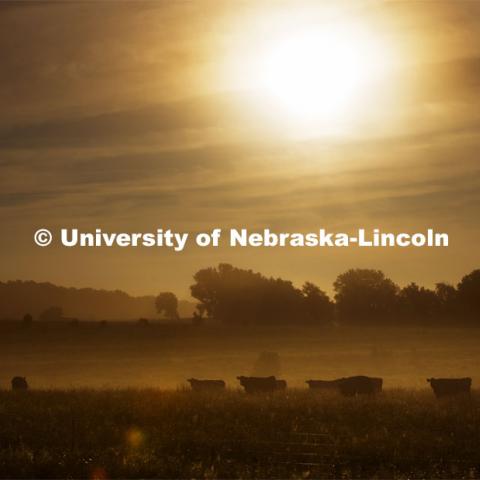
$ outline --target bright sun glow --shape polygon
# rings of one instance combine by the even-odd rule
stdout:
[[[261,55],[260,68],[260,82],[268,95],[273,97],[274,102],[284,107],[290,115],[307,122],[314,121],[328,121],[337,120],[349,115],[366,92],[367,85],[377,78],[385,62],[385,55],[371,37],[351,26],[343,28],[337,26],[333,28],[318,29],[287,35],[271,43]]]

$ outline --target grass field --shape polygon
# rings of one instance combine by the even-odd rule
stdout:
[[[77,326],[36,324],[26,329],[17,323],[5,323],[0,325],[0,476],[4,478],[119,478],[352,478],[426,478],[480,478],[480,396],[474,393],[470,400],[436,401],[425,380],[428,376],[472,376],[474,390],[480,378],[480,329],[406,328],[237,328],[120,324],[81,323]],[[281,377],[287,379],[289,390],[272,396],[248,396],[239,391],[236,375],[249,374],[261,351],[277,351],[281,360]],[[335,377],[362,374],[384,377],[385,392],[377,398],[348,398],[316,395],[306,389],[305,379]],[[222,396],[198,395],[186,390],[185,378],[224,378],[229,388]],[[23,393],[8,391],[10,378],[15,375],[26,376],[32,390]]]
[[[438,403],[428,391],[390,390],[375,398],[344,398],[336,395],[326,396],[298,390],[267,396],[248,396],[237,391],[214,395],[194,394],[188,391],[164,391],[133,389],[129,390],[0,392],[0,475],[4,478],[109,478],[353,478],[417,478],[430,477],[443,478],[478,477],[480,472],[480,399],[476,394],[470,398]]]

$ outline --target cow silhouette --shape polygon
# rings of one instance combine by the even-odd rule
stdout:
[[[287,385],[286,380],[277,380],[275,376],[261,377],[254,377],[238,376],[237,378],[244,389],[246,393],[252,394],[257,393],[270,393],[278,390],[282,390],[286,389]]]
[[[374,377],[362,376],[354,376],[350,377],[345,377],[333,380],[308,380],[306,382],[312,390],[336,391],[345,396],[368,395],[373,395],[382,391],[383,379]]]
[[[430,385],[434,393],[437,398],[447,397],[461,394],[465,394],[469,395],[471,391],[472,378],[468,377],[463,378],[428,378],[427,381]]]
[[[12,390],[19,391],[23,391],[28,390],[28,384],[26,378],[27,377],[24,377],[16,376],[12,378],[11,383]]]

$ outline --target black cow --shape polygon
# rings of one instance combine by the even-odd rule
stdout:
[[[277,380],[275,376],[263,377],[252,377],[238,376],[237,378],[240,382],[241,386],[243,386],[246,392],[250,394],[253,393],[268,393],[273,392],[277,390],[282,390],[286,389],[287,385],[285,380]]]
[[[203,380],[192,378],[187,380],[190,384],[193,391],[204,392],[220,391],[225,389],[225,382],[222,380]]]
[[[310,389],[328,391],[337,391],[346,396],[353,396],[363,394],[368,394],[373,395],[382,391],[383,379],[379,378],[363,376],[355,376],[351,377],[346,377],[334,380],[309,380],[305,383],[309,384]]]
[[[28,384],[25,377],[16,376],[12,378],[11,383],[12,390],[21,391],[29,390],[28,389]]]
[[[426,382],[429,382],[434,393],[437,398],[445,397],[462,394],[470,395],[472,380],[469,376],[464,378],[428,378]]]
[[[353,396],[361,394],[367,394],[371,395],[382,392],[383,380],[382,378],[369,377],[365,376],[353,376],[340,379],[339,389],[342,394],[346,396]]]

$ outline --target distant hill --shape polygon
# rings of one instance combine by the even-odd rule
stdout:
[[[120,290],[111,291],[86,288],[79,289],[57,286],[50,283],[39,283],[32,281],[9,281],[0,283],[0,319],[20,319],[28,312],[36,319],[41,312],[52,306],[57,306],[62,308],[65,317],[73,317],[85,320],[127,320],[141,317],[158,318],[154,305],[155,296],[133,297]],[[179,303],[179,313],[181,317],[191,317],[196,304],[182,299]]]

